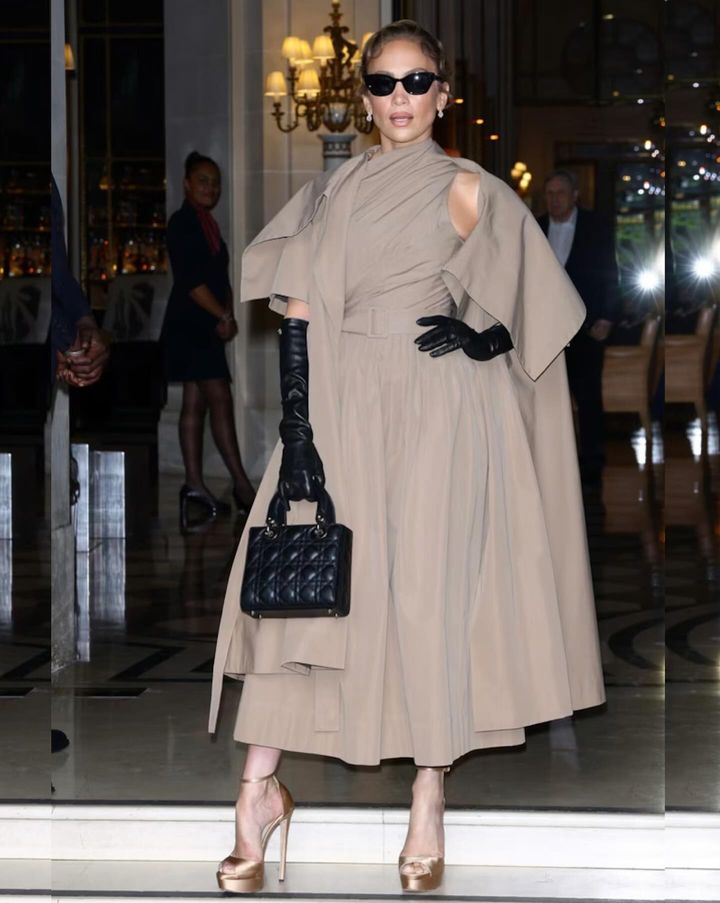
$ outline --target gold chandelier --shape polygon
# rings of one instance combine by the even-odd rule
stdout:
[[[287,61],[287,77],[279,70],[270,72],[267,77],[265,95],[273,98],[272,114],[279,129],[286,133],[293,131],[304,118],[309,131],[315,131],[324,126],[330,133],[340,133],[352,125],[359,132],[366,134],[372,132],[373,124],[367,120],[360,96],[361,84],[359,70],[362,48],[372,32],[365,34],[359,46],[348,36],[349,28],[341,24],[340,0],[332,0],[330,14],[331,24],[324,27],[323,34],[316,36],[311,47],[308,41],[291,35],[284,39],[281,54]],[[292,109],[286,122],[281,98],[291,98]]]

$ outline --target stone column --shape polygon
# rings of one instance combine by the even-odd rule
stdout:
[[[353,156],[353,144],[357,135],[351,131],[350,133],[320,134],[322,145],[323,167],[324,171],[328,172],[338,168],[345,162]]]
[[[263,126],[264,89],[263,50],[263,3],[259,0],[246,0],[232,6],[230,32],[232,68],[231,127],[233,154],[232,195],[233,285],[240,287],[242,250],[264,225],[265,174]],[[251,479],[258,481],[264,468],[266,443],[264,438],[272,429],[272,415],[268,415],[264,402],[267,395],[272,395],[274,373],[268,366],[266,347],[271,344],[269,318],[263,305],[236,305],[239,333],[233,345],[235,381],[234,396],[241,451],[245,465]]]
[[[54,392],[50,418],[51,506],[51,606],[52,668],[53,675],[75,659],[75,547],[71,516],[69,482],[69,464],[70,460],[68,392],[64,386],[57,385]],[[64,202],[66,197],[67,177],[65,72],[64,65],[65,21],[63,0],[52,0],[51,13],[51,107],[52,111],[51,154],[51,166]]]

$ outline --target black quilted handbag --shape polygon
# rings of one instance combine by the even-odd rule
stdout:
[[[241,593],[241,610],[253,617],[292,617],[347,616],[350,608],[352,530],[336,522],[333,501],[324,489],[317,507],[315,524],[287,525],[286,520],[289,503],[277,492],[270,503],[265,527],[250,528],[245,569]]]

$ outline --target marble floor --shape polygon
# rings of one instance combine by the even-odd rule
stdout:
[[[447,868],[441,891],[432,894],[432,898],[452,901],[475,900],[490,903],[503,900],[550,901],[554,899],[588,900],[652,900],[664,897],[665,887],[662,873],[624,870],[603,870],[482,868],[456,866]],[[284,885],[276,881],[274,866],[268,869],[270,876],[265,896],[297,897],[315,900],[361,900],[426,899],[424,894],[401,894],[395,866],[348,865],[328,867],[290,863]],[[135,864],[131,883],[115,863],[65,863],[52,865],[53,891],[59,894],[67,890],[91,892],[96,889],[168,893],[168,877],[163,868],[147,863]],[[219,897],[212,872],[206,864],[187,863],[181,868],[182,882],[175,875],[173,886],[197,894]]]
[[[103,540],[77,558],[77,662],[49,679],[48,589],[50,566],[47,535],[41,528],[14,544],[0,543],[5,569],[0,588],[0,637],[4,648],[0,679],[0,759],[11,766],[0,770],[0,800],[36,800],[48,798],[50,768],[56,801],[227,802],[234,798],[244,751],[232,738],[232,721],[241,685],[229,681],[217,737],[205,733],[210,671],[223,590],[242,523],[227,517],[189,536],[179,533],[177,511],[178,477],[161,478],[158,517],[138,525],[126,540]],[[449,806],[661,812],[666,808],[720,811],[720,626],[718,600],[720,464],[716,429],[698,445],[697,425],[680,421],[653,438],[652,449],[622,421],[613,425],[602,490],[586,494],[586,511],[608,698],[607,706],[529,730],[524,747],[472,753],[459,762],[446,783]],[[376,768],[353,768],[335,760],[287,755],[282,773],[301,804],[406,806],[412,771],[409,761],[397,760]],[[68,733],[70,747],[50,757],[47,751],[47,725],[51,714],[53,726]]]
[[[654,901],[674,898],[673,876],[658,871],[518,868],[487,868],[454,866],[447,868],[442,889],[428,898],[437,900],[530,903],[559,900],[571,903],[582,901]],[[67,898],[129,900],[162,897],[166,899],[223,899],[214,882],[213,870],[204,862],[173,863],[169,872],[167,863],[135,863],[130,871],[124,863],[75,861],[33,864],[34,883],[28,882],[28,862],[9,862],[3,863],[0,887],[8,894],[21,889],[25,894],[52,886],[54,899]],[[270,865],[264,899],[322,900],[326,903],[343,900],[363,900],[369,902],[397,899],[428,899],[427,895],[400,894],[395,867],[386,865],[357,865],[327,866],[290,863],[284,885],[276,881],[276,866]],[[698,875],[693,893],[694,900],[713,900],[706,881]],[[683,887],[688,885],[683,875]]]

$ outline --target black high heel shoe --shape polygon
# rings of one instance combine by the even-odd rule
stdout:
[[[192,501],[205,508],[206,516],[201,523],[214,519],[218,516],[230,513],[230,507],[227,503],[222,502],[207,491],[192,488],[187,485],[183,485],[179,493],[180,509],[180,519],[181,529],[185,531],[192,529],[192,525],[188,513],[189,506]]]

